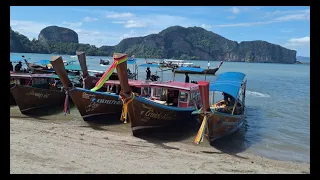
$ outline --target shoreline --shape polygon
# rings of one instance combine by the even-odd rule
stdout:
[[[192,145],[179,142],[154,142],[117,132],[105,130],[98,130],[83,126],[52,123],[46,123],[35,120],[28,120],[21,118],[10,118],[10,173],[72,173],[90,173],[123,174],[131,173],[138,174],[142,173],[171,174],[217,173],[221,174],[228,173],[234,174],[243,173],[256,173],[261,174],[276,173],[285,174],[289,173],[300,174],[310,174],[310,164],[301,162],[284,161],[269,159],[256,155],[245,153],[239,153],[235,155],[224,153],[216,149],[207,147]]]
[[[285,65],[292,64],[309,64],[310,66],[310,62],[306,63],[288,63],[269,62],[254,62],[238,61],[222,61],[225,62],[235,62],[239,63],[262,64],[281,64]],[[193,61],[205,61],[216,62],[220,62],[220,60],[209,60],[191,59],[174,59],[176,60]],[[54,56],[59,55],[64,56],[75,56],[71,54],[56,54],[50,53],[52,54],[44,54],[45,55],[49,55]],[[88,57],[105,57],[112,58],[112,56],[106,56],[94,55],[96,56],[90,55],[85,55]],[[13,52],[9,52],[12,53],[29,54],[41,54],[43,53],[27,53]],[[167,59],[165,58],[147,58],[150,59]],[[136,57],[134,58],[144,59],[144,57]],[[72,57],[68,57],[70,58]]]

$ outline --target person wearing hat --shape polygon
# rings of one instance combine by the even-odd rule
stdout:
[[[16,66],[15,64],[15,71],[17,72],[21,71],[22,66],[22,62],[20,60],[19,62]]]

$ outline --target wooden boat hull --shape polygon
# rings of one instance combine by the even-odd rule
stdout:
[[[195,121],[195,116],[191,113],[196,109],[192,107],[183,108],[166,106],[167,105],[162,105],[146,99],[142,97],[135,97],[129,105],[128,109],[129,113],[129,118],[131,125],[132,130],[134,135],[138,134],[137,133],[147,129],[156,128],[173,127],[181,125],[181,123],[185,123]]]
[[[16,105],[16,102],[10,90],[10,105]],[[11,88],[16,84],[10,84],[10,88]]]
[[[215,75],[215,74],[219,69],[220,68],[216,68],[212,69],[206,69],[202,72],[189,71],[185,70],[175,70],[175,73],[182,74],[186,73],[191,74],[202,74],[211,75]]]
[[[208,129],[206,133],[206,135],[210,141],[211,142],[212,142],[220,138],[224,137],[233,133],[239,129],[242,125],[244,121],[244,115],[229,115],[222,113],[218,112],[214,112],[214,113],[207,115]],[[204,116],[200,113],[199,117],[201,122]]]
[[[10,88],[10,90],[22,114],[35,114],[40,111],[39,109],[45,108],[50,106],[59,105],[63,106],[65,99],[65,92],[61,91],[45,89],[38,88],[27,86],[18,85],[14,85],[14,86]]]
[[[121,114],[122,110],[122,101],[120,100],[118,95],[109,94],[102,92],[93,92],[89,90],[81,88],[73,88],[69,93],[72,100],[75,105],[80,113],[82,117],[85,121],[89,121],[93,120],[98,121],[106,121],[115,120],[121,122],[120,119]]]

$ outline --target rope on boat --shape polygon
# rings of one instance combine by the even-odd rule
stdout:
[[[64,105],[64,115],[66,116],[67,113],[70,114],[70,110],[69,95],[69,89],[66,89],[65,92],[66,95]]]
[[[121,100],[123,104],[122,112],[121,114],[120,121],[124,121],[124,123],[128,123],[127,122],[128,106],[130,102],[132,102],[134,98],[134,94],[132,91],[130,96],[126,95],[128,94],[123,94],[125,93],[121,90],[119,95]]]
[[[194,143],[198,144],[203,141],[204,136],[205,132],[207,129],[207,118],[206,114],[205,114],[199,130],[196,137],[194,141]]]
[[[94,88],[91,89],[92,92],[94,92],[100,89],[109,78],[112,74],[116,68],[117,66],[118,65],[126,61],[127,61],[128,57],[126,55],[125,57],[116,61],[113,61],[112,65],[111,65],[99,80],[96,84]]]

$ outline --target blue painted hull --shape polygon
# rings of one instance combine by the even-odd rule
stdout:
[[[72,100],[80,113],[82,117],[85,121],[93,121],[116,122],[121,122],[120,119],[121,114],[122,110],[122,101],[120,100],[118,95],[111,94],[103,92],[92,92],[89,90],[81,88],[73,88],[69,93],[72,99]]]

